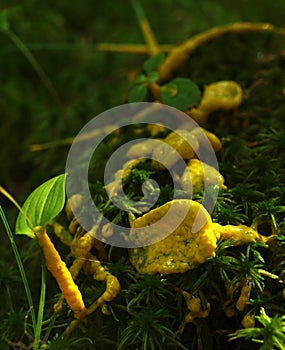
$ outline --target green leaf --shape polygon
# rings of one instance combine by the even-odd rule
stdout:
[[[150,83],[156,82],[159,78],[159,73],[154,71],[152,72],[150,72],[147,77],[148,82],[152,82]]]
[[[147,93],[147,88],[145,84],[137,84],[139,85],[135,85],[130,91],[128,96],[128,100],[130,103],[135,102],[140,102],[144,101],[145,98]]]
[[[146,76],[144,74],[140,74],[140,76],[139,74],[135,80],[135,84],[143,84],[147,82]]]
[[[163,103],[173,107],[182,110],[187,110],[190,106],[199,104],[201,99],[201,92],[197,85],[189,79],[181,78],[176,78],[167,84],[163,85],[161,89],[161,95]]]
[[[151,73],[151,72],[156,70],[160,64],[161,64],[165,57],[165,54],[161,53],[159,54],[151,57],[143,64],[143,68],[146,73]]]
[[[22,209],[26,216],[21,212],[19,214],[16,223],[15,234],[23,234],[28,236],[34,238],[33,228],[37,226],[44,226],[54,218],[62,209],[64,205],[65,201],[65,184],[66,174],[62,174],[49,180],[41,185],[32,192],[26,200],[23,205]],[[27,220],[28,217],[29,223]]]

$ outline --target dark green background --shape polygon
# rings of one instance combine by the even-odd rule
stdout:
[[[4,34],[0,32],[0,96],[1,126],[0,130],[1,150],[1,164],[0,183],[18,197],[45,180],[63,171],[68,147],[33,153],[29,151],[30,144],[51,141],[75,135],[85,123],[98,113],[124,102],[129,86],[128,73],[139,70],[146,56],[96,52],[95,43],[105,42],[124,43],[144,43],[130,0],[111,1],[62,1],[58,2],[25,0],[20,2],[6,1],[0,8],[17,6],[10,16],[11,28],[31,50],[55,86],[62,101],[60,109],[53,101],[31,65],[22,54]],[[197,33],[214,26],[236,21],[266,21],[282,26],[284,20],[285,4],[283,0],[228,1],[142,0],[141,3],[150,22],[159,43],[176,44]]]

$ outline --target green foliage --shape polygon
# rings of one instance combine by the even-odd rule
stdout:
[[[249,339],[257,343],[262,344],[258,350],[269,350],[276,349],[283,350],[285,347],[285,316],[274,315],[272,318],[268,316],[262,307],[260,311],[260,316],[256,316],[256,319],[260,322],[263,327],[257,328],[240,329],[230,335],[230,340],[233,340],[241,338]]]
[[[68,338],[70,339],[66,339],[62,338],[59,334],[56,334],[52,340],[50,340],[45,344],[41,346],[41,350],[56,350],[69,349],[73,350],[74,349],[80,349],[88,344],[93,344],[93,343],[90,339],[86,337],[82,337],[79,339],[72,337]]]
[[[171,297],[169,286],[167,280],[160,276],[142,275],[135,283],[131,284],[126,293],[128,301],[129,300],[127,305],[128,309],[146,307],[158,308],[163,306],[166,300]]]
[[[281,205],[277,205],[281,202],[279,197],[276,198],[268,199],[252,205],[253,212],[253,216],[263,218],[267,220],[271,221],[275,220],[273,218],[280,213],[282,213],[281,214],[285,212],[285,206]]]
[[[168,326],[171,315],[165,310],[159,309],[161,310],[154,311],[150,309],[142,309],[142,310],[133,315],[129,323],[121,332],[117,350],[130,349],[134,349],[135,346],[137,349],[146,350],[150,349],[152,350],[161,349],[159,350],[170,349],[176,345],[178,348],[187,349],[175,339],[175,335]]]
[[[7,312],[6,314],[3,318],[1,323],[0,330],[2,340],[9,340],[13,342],[17,342],[20,339],[24,337],[25,330],[24,327],[25,323],[25,319],[27,315],[25,310],[21,309],[16,311],[15,310]]]
[[[37,226],[44,226],[54,218],[62,209],[64,205],[65,201],[65,183],[66,173],[53,178],[44,183],[32,192],[23,205],[22,210],[19,214],[16,224],[16,228],[15,230],[16,234],[24,234],[34,238],[34,234],[33,229]]]
[[[159,78],[158,72],[156,71],[160,63],[164,60],[165,56],[164,54],[159,54],[154,56],[153,56],[146,61],[143,65],[143,73],[138,76],[135,81],[134,85],[129,92],[128,97],[128,102],[140,102],[145,101],[148,91],[148,84],[157,82]]]
[[[143,69],[146,74],[156,73],[157,69],[162,62],[165,58],[165,54],[161,53],[159,54],[158,54],[149,58],[149,59],[145,61],[143,65]],[[157,79],[155,81],[151,81],[153,82],[157,81],[159,77],[157,75]]]
[[[241,280],[245,279],[251,283],[255,286],[256,285],[261,292],[264,288],[264,277],[260,274],[260,270],[264,268],[265,263],[264,259],[260,253],[257,248],[260,247],[264,247],[264,245],[260,243],[255,243],[248,245],[245,254],[241,252],[239,257],[233,265],[232,263],[232,267],[235,271],[235,276],[232,281],[233,284]]]
[[[128,96],[128,100],[130,103],[135,102],[140,102],[144,101],[147,93],[147,87],[144,82],[143,84],[136,84],[130,91]]]
[[[235,266],[238,266],[239,262],[236,256],[230,252],[230,248],[234,246],[234,241],[230,240],[226,241],[222,241],[218,242],[218,245],[215,252],[215,256],[207,260],[206,264],[206,268],[207,274],[202,277],[201,276],[201,280],[211,279],[217,286],[217,279],[212,279],[211,276],[216,276],[222,280],[223,280],[226,285],[232,284],[232,279],[235,274]],[[197,286],[199,286],[199,278],[197,281]]]
[[[127,184],[128,183],[140,184],[149,179],[149,176],[155,172],[151,171],[148,171],[144,169],[133,168],[129,175],[125,178],[124,177],[123,182]]]
[[[32,325],[35,332],[36,326],[36,318],[35,311],[34,309],[32,296],[29,284],[22,260],[13,235],[6,217],[4,212],[1,206],[0,207],[0,216],[6,230],[12,249],[13,253],[19,269],[21,277],[25,290],[27,298],[28,303],[31,310]],[[11,303],[10,307],[13,309],[12,305],[12,301],[11,299]]]
[[[221,190],[218,196],[212,216],[213,221],[224,225],[231,224],[235,225],[246,222],[247,216],[242,212],[243,208],[241,204],[236,200],[234,195],[232,192]]]
[[[201,91],[195,83],[189,79],[181,78],[177,78],[162,86],[161,91],[162,102],[170,106],[181,110],[185,110],[191,108],[189,107],[198,106],[201,99]]]

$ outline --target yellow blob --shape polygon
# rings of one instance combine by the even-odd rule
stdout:
[[[139,228],[146,227],[155,223],[163,217],[167,212],[172,204],[177,215],[189,205],[189,210],[186,216],[179,226],[172,233],[162,240],[152,245],[140,248],[135,248],[130,250],[130,256],[131,262],[140,273],[154,274],[157,273],[167,274],[176,273],[182,273],[202,263],[209,257],[215,255],[216,241],[216,237],[212,229],[212,223],[211,218],[205,209],[197,202],[182,199],[169,202],[158,208],[154,209],[131,223],[132,228]],[[197,232],[192,232],[192,226],[200,210],[201,219],[205,220],[205,225]],[[165,223],[166,226],[173,224],[170,221]]]
[[[252,242],[267,242],[268,238],[261,235],[251,227],[243,225],[234,226],[230,225],[223,226],[216,223],[212,223],[211,217],[201,204],[192,200],[182,199],[168,202],[160,207],[152,210],[140,217],[130,222],[132,228],[131,235],[132,240],[136,234],[135,228],[146,228],[144,238],[144,232],[140,233],[140,239],[142,243],[149,233],[158,237],[168,228],[167,227],[173,225],[173,220],[177,217],[181,216],[181,212],[188,210],[187,214],[178,227],[165,238],[151,245],[143,247],[130,249],[130,260],[139,273],[155,274],[158,273],[164,274],[183,273],[206,261],[207,258],[215,256],[215,251],[218,239],[233,239],[237,245]],[[152,224],[157,223],[168,211],[170,208],[174,208],[174,214],[169,217],[159,228],[159,232],[150,230]],[[203,220],[204,226],[197,232],[193,232],[192,228],[197,217],[199,211],[199,220]]]
[[[175,132],[171,132],[158,147],[154,148],[152,155],[152,159],[160,159],[166,168],[171,168],[178,160],[177,152],[181,157],[188,160],[194,157],[195,153],[199,147],[198,140],[194,134],[186,130],[179,129]],[[164,167],[155,161],[152,162],[157,168],[161,169]]]
[[[127,157],[130,159],[136,158],[141,156],[142,155],[146,156],[151,154],[153,151],[153,150],[157,145],[159,139],[147,139],[147,140],[140,142],[130,147],[128,151],[127,152]]]
[[[205,112],[210,113],[217,110],[230,110],[234,109],[238,107],[242,101],[243,94],[240,86],[236,82],[232,81],[219,81],[206,86],[201,103],[199,106],[199,109]]]
[[[204,188],[204,184],[209,185],[217,185],[221,188],[227,188],[224,184],[224,179],[222,175],[216,169],[205,163],[204,163],[197,159],[191,159],[188,164],[187,168],[184,172],[181,178],[181,184],[183,189],[187,191],[192,188],[193,193],[201,190]]]
[[[200,129],[206,134],[206,135],[214,150],[216,152],[220,151],[222,147],[222,144],[219,138],[214,134],[203,128]],[[199,146],[203,146],[203,143],[200,144],[200,138],[199,140]],[[195,132],[195,131],[196,130],[192,131]]]
[[[163,132],[167,131],[167,128],[162,125],[156,124],[147,124],[147,128],[146,126],[147,132],[148,130],[150,134],[153,138],[154,137],[160,133]]]
[[[243,93],[241,87],[236,82],[232,81],[219,81],[206,86],[203,95],[202,100],[198,108],[194,108],[187,112],[197,123],[201,125],[205,125],[208,119],[209,114],[216,111],[221,110],[227,111],[237,109],[241,103],[243,98]]]
[[[213,148],[215,152],[217,152],[221,150],[222,146],[222,144],[220,140],[216,135],[209,131],[201,127],[197,127],[192,130],[187,130],[188,125],[189,124],[185,123],[180,126],[180,129],[184,129],[189,132],[198,139],[199,144],[199,148],[202,147],[207,147],[208,145],[206,142],[208,138],[208,140]],[[206,137],[207,138],[201,137],[204,133]]]

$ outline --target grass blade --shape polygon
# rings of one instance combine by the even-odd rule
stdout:
[[[31,311],[31,315],[33,328],[35,333],[36,327],[36,319],[35,312],[33,304],[32,296],[27,278],[22,262],[18,249],[11,230],[8,222],[4,212],[1,206],[0,207],[0,216],[7,233],[13,252],[18,266],[25,290],[29,307]]]
[[[15,45],[22,53],[35,70],[42,82],[48,91],[55,102],[60,106],[61,106],[61,101],[59,96],[54,86],[42,67],[35,58],[33,54],[31,52],[22,41],[15,33],[10,30],[3,31]]]
[[[35,337],[33,350],[38,350],[39,348],[39,344],[41,333],[43,321],[44,309],[45,304],[46,286],[46,270],[44,265],[42,265],[41,285],[41,289],[40,296],[38,314],[37,318],[37,322],[35,332]]]

